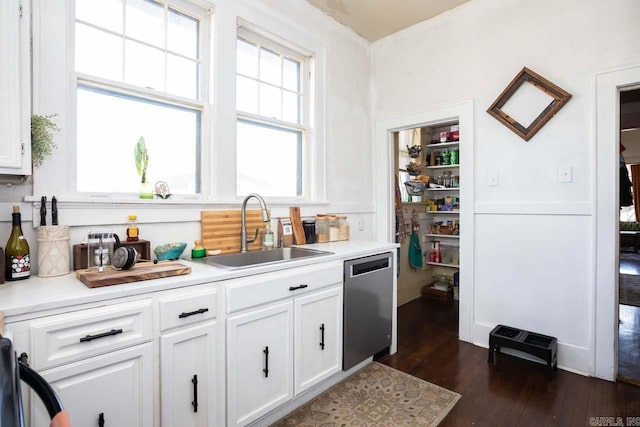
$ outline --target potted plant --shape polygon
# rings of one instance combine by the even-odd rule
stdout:
[[[135,147],[134,154],[137,171],[141,179],[141,184],[140,199],[153,199],[153,190],[151,184],[147,182],[147,170],[149,163],[149,157],[145,143],[144,137],[141,136],[138,141]]]
[[[50,155],[57,146],[54,142],[53,136],[54,132],[60,131],[57,125],[52,121],[52,118],[57,116],[57,114],[51,115],[31,115],[31,143],[32,165],[36,167],[40,166],[46,156]]]

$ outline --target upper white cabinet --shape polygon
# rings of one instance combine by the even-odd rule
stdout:
[[[30,138],[30,18],[29,0],[2,0],[0,4],[0,174],[27,175],[31,173]]]

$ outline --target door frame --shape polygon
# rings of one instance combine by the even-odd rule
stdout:
[[[593,356],[594,376],[612,381],[616,381],[617,371],[618,342],[619,264],[619,213],[615,207],[619,206],[619,192],[611,191],[612,183],[619,183],[620,104],[619,106],[620,92],[634,88],[640,84],[640,65],[600,73],[596,75],[595,130],[595,208],[594,217],[595,239],[595,255],[594,336],[594,349]]]
[[[460,287],[459,314],[459,339],[473,343],[474,318],[474,210],[474,196],[475,192],[474,175],[474,142],[473,99],[456,103],[434,106],[426,110],[378,120],[375,123],[374,174],[374,184],[376,209],[375,230],[377,241],[395,242],[394,198],[395,194],[393,177],[395,173],[393,149],[393,132],[406,129],[433,125],[458,120],[460,128],[460,197],[461,201],[460,214],[460,282],[465,285]]]

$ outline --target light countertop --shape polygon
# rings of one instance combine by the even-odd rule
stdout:
[[[90,289],[75,277],[75,272],[63,276],[44,278],[35,276],[23,281],[10,282],[0,285],[0,309],[10,323],[12,316],[35,317],[36,313],[60,308],[167,290],[214,282],[330,261],[350,259],[396,249],[399,245],[392,243],[350,240],[346,241],[307,245],[303,247],[317,250],[334,252],[330,255],[289,261],[284,263],[272,264],[237,270],[225,270],[199,263],[181,260],[185,265],[191,266],[191,274]]]

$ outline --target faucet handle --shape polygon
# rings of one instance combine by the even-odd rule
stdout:
[[[252,238],[247,237],[246,241],[247,243],[251,243],[255,241],[257,239],[259,231],[259,228],[256,228],[255,232],[255,236]]]

